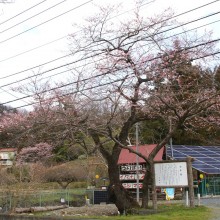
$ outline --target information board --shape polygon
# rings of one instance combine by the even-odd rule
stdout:
[[[154,164],[155,174],[155,180],[156,186],[163,187],[167,187],[184,186],[188,186],[187,166],[187,163],[185,162],[165,162],[163,163],[156,163]]]

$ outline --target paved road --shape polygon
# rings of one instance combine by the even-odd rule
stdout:
[[[200,201],[200,205],[206,206],[210,208],[212,210],[212,214],[211,214],[209,219],[206,220],[220,220],[220,196],[215,196],[213,197],[201,197]],[[175,201],[171,200],[170,202],[176,203],[175,202],[179,203],[180,202],[184,204],[185,204],[185,200],[177,200]],[[195,205],[199,205],[198,199],[196,197],[195,200]],[[160,201],[157,202],[160,203]],[[203,220],[202,218],[201,220]]]
[[[200,204],[208,207],[212,209],[212,215],[211,215],[209,220],[220,220],[220,197],[210,197],[208,198],[201,198],[200,203]]]
[[[218,207],[220,210],[220,198],[219,196],[217,197],[210,197],[204,198],[206,197],[201,198],[200,202],[201,204],[202,205],[210,207]]]

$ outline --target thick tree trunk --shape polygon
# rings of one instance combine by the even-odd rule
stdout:
[[[110,201],[114,203],[118,209],[121,215],[122,214],[129,212],[132,208],[139,208],[139,205],[135,199],[122,185],[119,178],[119,170],[117,164],[118,163],[114,163],[111,159],[108,164],[108,169],[110,181],[109,191]]]
[[[101,153],[106,160],[108,164],[108,171],[110,183],[109,190],[110,197],[112,201],[116,206],[121,215],[133,208],[138,208],[140,207],[136,200],[135,199],[122,185],[120,181],[119,174],[118,160],[122,148],[116,142],[115,144],[111,152],[111,153],[106,149],[104,147],[101,143],[99,136],[94,130],[90,130],[90,134],[92,137],[97,146],[99,146],[99,149]],[[132,124],[132,118],[129,119],[123,126],[121,130],[120,134],[118,138],[119,142],[122,143],[126,144],[126,142],[128,135],[129,129],[131,128]],[[110,136],[112,135],[110,130]]]
[[[142,196],[142,208],[148,208],[149,206],[149,190],[150,180],[151,176],[149,171],[146,171],[146,173],[144,177],[143,183]]]

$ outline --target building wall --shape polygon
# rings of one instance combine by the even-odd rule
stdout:
[[[10,166],[13,165],[13,162],[15,158],[16,154],[16,150],[14,148],[12,149],[0,149],[0,165],[6,166]]]

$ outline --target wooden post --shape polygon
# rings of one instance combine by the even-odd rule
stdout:
[[[190,207],[194,207],[195,206],[194,201],[194,194],[193,179],[192,164],[193,158],[191,157],[187,157],[187,167],[188,179],[189,193],[189,197]]]

